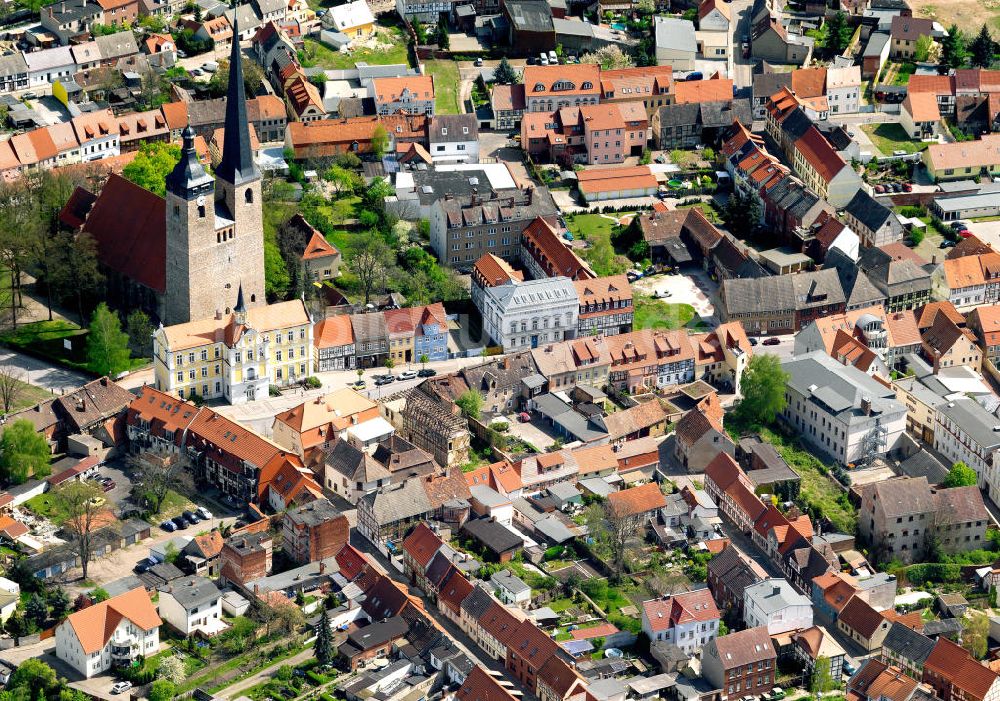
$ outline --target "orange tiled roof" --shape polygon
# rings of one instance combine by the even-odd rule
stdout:
[[[60,625],[69,625],[78,639],[84,654],[90,655],[103,649],[122,621],[126,621],[147,632],[159,627],[162,623],[149,596],[144,588],[140,587],[116,596],[72,614]]]

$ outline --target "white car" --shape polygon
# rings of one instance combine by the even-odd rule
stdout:
[[[204,507],[199,507],[194,511],[198,516],[204,520],[210,520],[214,518],[213,514]]]
[[[401,372],[398,378],[401,381],[415,379],[418,375],[417,371],[412,370]]]
[[[120,694],[131,689],[132,687],[132,683],[128,681],[121,681],[114,684],[111,691],[112,694]]]

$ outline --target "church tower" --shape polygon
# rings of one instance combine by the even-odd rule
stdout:
[[[230,61],[222,159],[212,180],[198,161],[194,146],[195,133],[189,125],[185,130],[181,159],[166,180],[166,285],[162,313],[163,324],[170,325],[210,317],[219,313],[229,313],[234,292],[242,287],[247,308],[265,304],[261,175],[255,164],[251,145],[237,25],[233,27],[234,37]]]

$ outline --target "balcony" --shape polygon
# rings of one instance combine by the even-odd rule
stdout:
[[[138,639],[130,638],[119,641],[112,641],[111,646],[111,656],[112,664],[116,666],[131,666],[137,659],[140,655],[141,649]]]

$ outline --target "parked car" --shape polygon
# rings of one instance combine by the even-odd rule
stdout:
[[[183,530],[187,529],[189,524],[182,516],[178,516],[171,519],[172,522],[178,530]]]
[[[375,380],[375,386],[383,386],[392,383],[397,379],[391,375],[386,375],[388,376],[383,376]]]
[[[903,183],[903,191],[908,193],[913,191],[913,185],[910,183]]]
[[[190,71],[190,72],[192,76],[199,77],[205,74],[204,73],[200,68],[195,68]]]
[[[973,235],[971,231],[967,230],[962,230],[958,232],[959,236],[964,239],[971,237]]]
[[[184,511],[181,516],[191,525],[197,525],[201,520],[197,515],[190,511]]]
[[[695,71],[690,73],[686,76],[684,80],[689,81],[699,81],[704,79],[703,73],[699,71]]]
[[[200,506],[195,510],[196,514],[204,520],[212,520],[214,517],[212,513],[204,507]]]
[[[140,574],[144,573],[149,570],[151,566],[149,562],[145,560],[138,562],[134,567],[133,570],[136,574]]]
[[[102,484],[102,490],[106,493],[111,491],[117,487],[115,482],[110,480]]]
[[[119,681],[114,684],[111,690],[111,694],[120,694],[131,689],[132,687],[132,683],[128,681]]]
[[[757,338],[751,337],[750,336],[749,341],[752,347],[753,346],[757,346],[759,342]]]
[[[654,275],[656,271],[654,267],[652,266],[648,266],[643,272],[644,276],[649,276]]]
[[[518,421],[522,423],[528,423],[531,419],[530,415],[526,412],[520,412],[518,415]]]
[[[885,193],[885,189],[886,189],[884,185],[879,184],[874,187],[874,191],[878,194],[882,194]]]
[[[958,245],[956,241],[946,240],[941,243],[940,247],[943,249],[956,247],[954,246]]]
[[[777,686],[772,688],[771,693],[765,694],[763,698],[769,701],[779,701],[787,695],[785,691],[780,687]]]
[[[423,378],[436,376],[437,372],[436,370],[429,368],[424,368],[417,372],[417,376]]]
[[[903,188],[902,183],[893,183],[892,188],[895,193],[899,193],[903,191]]]
[[[400,381],[402,381],[414,379],[418,376],[416,371],[412,370],[408,370],[403,372],[398,376]]]
[[[763,341],[763,345],[768,346],[780,345],[780,339],[775,337],[771,337]]]
[[[173,532],[178,529],[175,524],[170,520],[165,520],[160,524],[160,528],[168,532]]]
[[[966,222],[960,221],[956,221],[950,223],[951,228],[957,230],[965,230],[969,228]]]
[[[367,386],[365,380],[358,380],[349,384],[349,387],[357,391],[364,390]]]
[[[483,60],[482,58],[479,58],[475,59],[474,64],[477,67],[482,67],[483,65]]]

